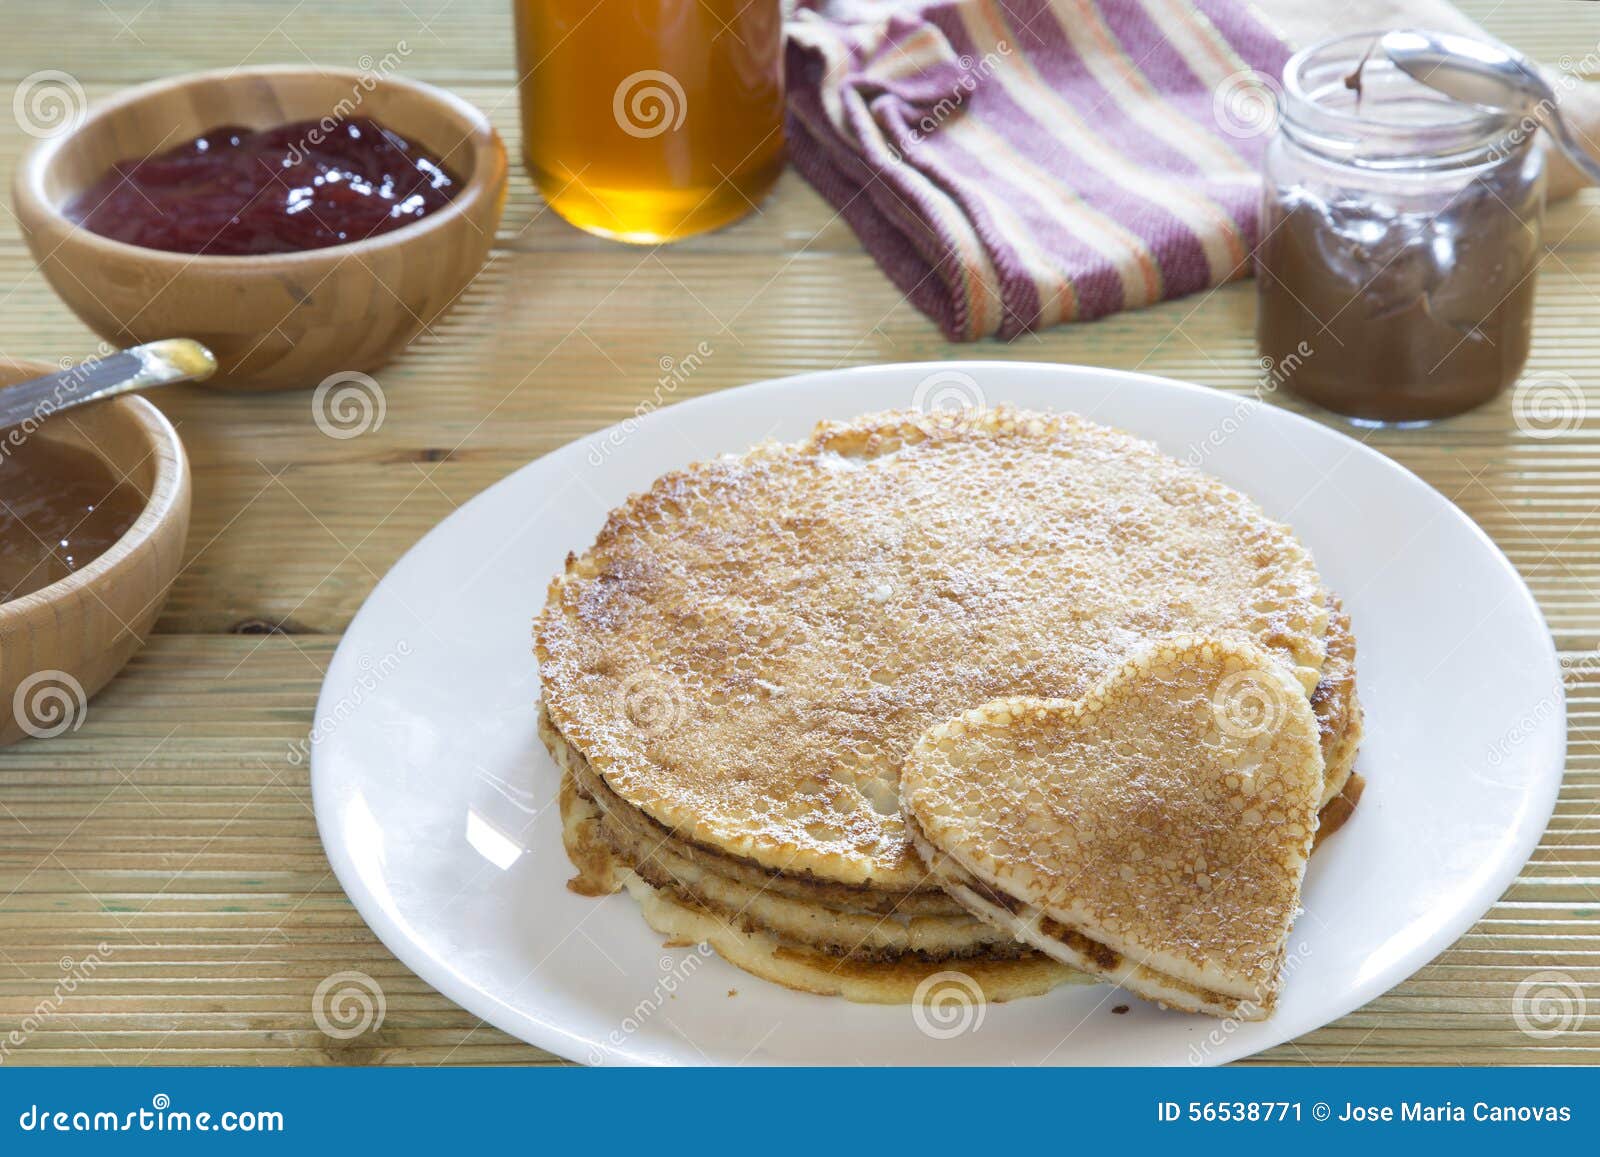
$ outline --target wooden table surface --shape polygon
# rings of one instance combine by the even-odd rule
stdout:
[[[91,706],[81,731],[0,751],[0,1031],[29,1030],[7,1063],[95,1064],[548,1063],[552,1058],[483,1024],[419,981],[375,940],[332,877],[313,823],[306,772],[288,753],[307,734],[324,669],[361,601],[406,548],[461,503],[528,460],[629,415],[661,375],[658,363],[709,342],[716,352],[678,392],[680,398],[796,372],[880,362],[975,356],[1087,363],[1142,370],[1238,391],[1255,382],[1250,284],[1005,344],[952,347],[896,293],[825,204],[791,173],[759,214],[724,232],[665,249],[623,248],[578,234],[547,212],[516,164],[518,129],[506,0],[342,0],[338,4],[256,0],[38,0],[0,41],[0,99],[44,67],[70,73],[94,101],[127,84],[198,68],[287,61],[360,68],[403,45],[406,73],[453,89],[490,112],[513,151],[514,183],[493,262],[436,334],[378,373],[388,404],[382,427],[347,441],[319,433],[308,392],[246,398],[189,389],[154,398],[178,425],[195,467],[195,507],[186,563],[148,646]],[[1538,851],[1502,900],[1457,944],[1390,994],[1262,1059],[1294,1064],[1587,1062],[1600,1055],[1600,665],[1584,662],[1569,685],[1570,750],[1558,809]],[[1449,496],[1499,543],[1533,588],[1566,659],[1583,660],[1600,641],[1600,194],[1588,192],[1549,213],[1531,372],[1564,373],[1583,390],[1587,417],[1559,438],[1537,441],[1517,431],[1509,398],[1432,431],[1376,435],[1371,441]],[[8,214],[0,211],[0,353],[55,361],[97,345],[37,274]],[[1581,61],[1600,44],[1600,4],[1477,1],[1463,5],[1493,32],[1547,60]],[[333,1040],[312,1021],[313,990],[329,974],[354,968],[377,978],[388,1002],[380,1030]],[[1553,968],[1587,988],[1588,1018],[1565,1034],[1536,1040],[1516,1028],[1511,1005],[1519,982]],[[6,179],[29,138],[0,117],[0,172]],[[57,986],[104,944],[111,951],[59,1001]]]

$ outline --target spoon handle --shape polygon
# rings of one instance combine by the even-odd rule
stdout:
[[[1575,136],[1566,118],[1556,111],[1545,121],[1545,126],[1551,129],[1561,150],[1576,168],[1582,172],[1590,182],[1600,184],[1600,165]]]
[[[203,345],[188,339],[169,339],[142,345],[5,388],[0,390],[0,431],[30,421],[38,423],[58,411],[137,390],[187,381],[202,381],[216,371],[216,359]]]

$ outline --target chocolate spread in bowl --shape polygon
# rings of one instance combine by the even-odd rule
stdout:
[[[1528,356],[1538,243],[1539,191],[1491,175],[1471,182],[1441,209],[1413,210],[1366,195],[1324,198],[1306,186],[1267,189],[1257,267],[1259,286],[1258,344],[1287,389],[1331,410],[1362,420],[1392,423],[1420,422],[1455,415],[1487,401],[1515,379]]]

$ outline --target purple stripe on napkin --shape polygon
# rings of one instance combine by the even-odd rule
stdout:
[[[1239,117],[1278,77],[1290,51],[1236,0],[932,0],[887,6],[867,0],[804,0],[788,31],[789,135],[795,167],[838,209],[902,293],[954,340],[1001,337],[1180,296],[1245,275],[1257,228],[1258,166],[1271,116]]]

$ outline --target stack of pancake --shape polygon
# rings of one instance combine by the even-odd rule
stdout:
[[[804,443],[770,445],[668,475],[612,513],[596,542],[553,581],[536,633],[543,692],[540,733],[567,776],[563,812],[580,891],[630,890],[652,926],[675,942],[707,942],[738,966],[791,987],[871,1001],[907,1001],[930,976],[957,969],[994,1001],[1042,991],[1083,974],[961,898],[915,849],[900,797],[900,769],[927,729],[1007,696],[1070,700],[1087,694],[1150,641],[1198,635],[1254,647],[1304,699],[1319,732],[1321,835],[1343,822],[1360,791],[1351,771],[1361,731],[1350,623],[1293,533],[1232,489],[1135,438],[1075,417],[1000,409],[958,414],[888,413],[821,425]],[[1228,708],[1247,717],[1272,706],[1245,698]]]

